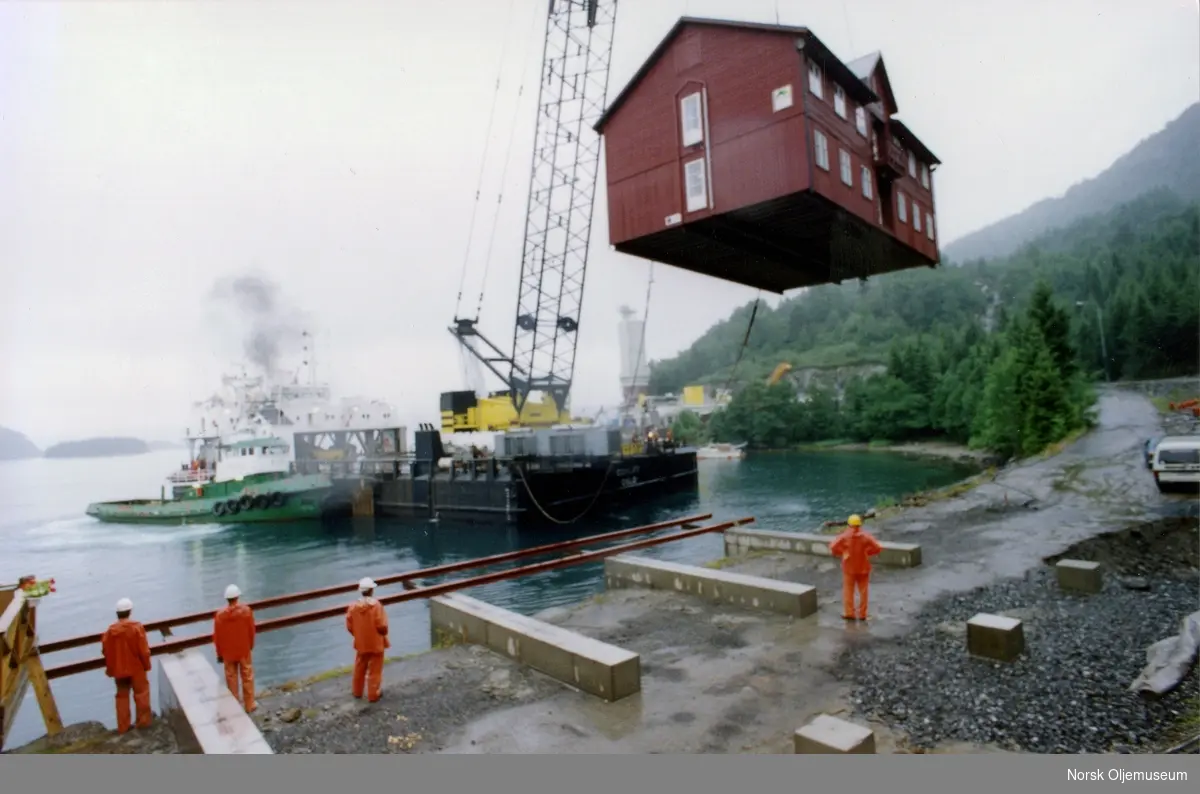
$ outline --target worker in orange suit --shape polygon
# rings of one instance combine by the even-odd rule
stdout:
[[[384,651],[390,647],[388,618],[383,606],[373,595],[377,584],[367,576],[358,582],[361,598],[349,607],[346,614],[346,629],[352,635],[356,654],[352,682],[353,698],[362,699],[365,686],[368,702],[376,702],[381,698],[382,671]]]
[[[214,621],[213,640],[218,663],[223,664],[226,682],[231,693],[237,700],[239,679],[241,684],[241,701],[247,714],[256,711],[252,654],[255,642],[256,628],[253,612],[249,606],[239,603],[241,592],[237,585],[231,583],[223,593],[228,605],[216,614]]]
[[[117,620],[108,627],[102,636],[102,651],[105,661],[106,674],[115,680],[116,688],[115,701],[118,731],[123,734],[131,729],[130,695],[132,695],[136,713],[136,724],[138,728],[148,727],[152,721],[148,673],[152,668],[151,654],[145,629],[142,623],[130,619],[133,604],[128,598],[121,598],[116,605]]]
[[[871,570],[870,557],[878,555],[881,551],[880,543],[870,534],[861,530],[862,520],[859,515],[853,515],[847,520],[848,528],[837,537],[830,546],[831,553],[835,556],[841,557],[843,574],[843,617],[847,620],[866,620],[868,615],[869,593],[869,582]],[[856,612],[855,608],[855,594],[857,590],[859,604]]]

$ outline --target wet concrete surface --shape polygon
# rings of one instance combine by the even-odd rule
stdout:
[[[643,691],[616,703],[605,703],[478,648],[439,650],[386,666],[384,699],[365,707],[351,700],[346,676],[263,698],[259,720],[276,752],[627,753],[791,753],[792,732],[819,713],[846,714],[849,684],[834,677],[835,660],[845,651],[903,635],[916,626],[921,609],[936,598],[1018,576],[1080,540],[1160,515],[1188,511],[1190,498],[1159,495],[1141,457],[1143,439],[1161,433],[1160,417],[1151,403],[1139,394],[1113,389],[1101,393],[1098,428],[1056,457],[1019,464],[963,496],[903,511],[867,527],[881,539],[922,544],[924,566],[912,570],[876,568],[871,585],[872,621],[846,624],[840,616],[840,572],[831,560],[783,554],[752,554],[724,567],[729,570],[802,582],[819,588],[819,614],[804,620],[707,604],[672,593],[615,590],[570,610],[553,609],[537,617],[643,654]],[[906,738],[875,722],[879,753],[906,751]],[[999,751],[995,749],[956,743],[932,749],[936,752]]]

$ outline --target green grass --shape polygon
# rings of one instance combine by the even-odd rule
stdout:
[[[306,678],[285,682],[269,689],[260,694],[260,699],[268,696],[274,692],[292,692],[312,686],[322,682],[345,676],[351,675],[353,671],[353,665],[346,665],[321,672]],[[397,656],[386,657],[383,662],[385,666],[396,662],[414,658],[445,646],[435,646],[427,651],[423,651]]]
[[[1167,395],[1151,397],[1151,401],[1160,413],[1167,414],[1173,413],[1170,407],[1170,403],[1179,403],[1200,396],[1194,393],[1177,388],[1170,391]]]

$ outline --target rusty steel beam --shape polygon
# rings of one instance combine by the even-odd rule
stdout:
[[[618,554],[720,531],[754,522],[752,516],[711,525],[698,527],[654,538],[643,539],[589,552],[576,552],[551,560],[487,574],[412,589],[378,599],[382,604],[387,605],[437,596],[457,590],[471,588],[568,566],[582,564]],[[336,606],[258,622],[256,628],[259,633],[281,629],[325,619],[344,616],[347,605]],[[150,647],[152,656],[176,653],[210,644],[212,640],[211,633],[197,636],[168,641]],[[102,656],[48,668],[45,673],[50,680],[104,668],[105,661]]]
[[[647,525],[519,550],[382,577],[375,580],[379,587],[506,562],[655,531],[694,524],[712,518],[712,513],[704,513]],[[269,598],[247,604],[256,612],[330,596],[357,591],[358,586],[356,582]],[[173,618],[143,623],[148,632],[170,632],[171,628],[214,619],[217,610],[207,610]],[[44,643],[39,649],[42,655],[99,643],[102,636],[101,632]]]

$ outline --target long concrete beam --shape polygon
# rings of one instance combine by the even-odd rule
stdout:
[[[732,528],[724,531],[725,552],[727,557],[750,551],[768,550],[819,556],[831,556],[829,546],[835,536],[814,534]],[[882,552],[872,560],[883,566],[903,568],[917,567],[922,564],[921,546],[916,544],[881,541]]]
[[[576,688],[609,701],[615,701],[641,691],[640,654],[457,593],[430,598],[431,639],[436,646],[449,638],[486,647]]]
[[[621,555],[605,559],[605,581],[608,588],[635,587],[680,592],[697,596],[715,603],[736,605],[780,613],[802,618],[810,616],[817,611],[817,592],[814,586],[627,555]]]
[[[273,751],[253,721],[228,689],[222,677],[198,650],[188,650],[183,652],[159,657],[159,703],[161,716],[171,724],[180,751],[186,754],[273,754]]]

